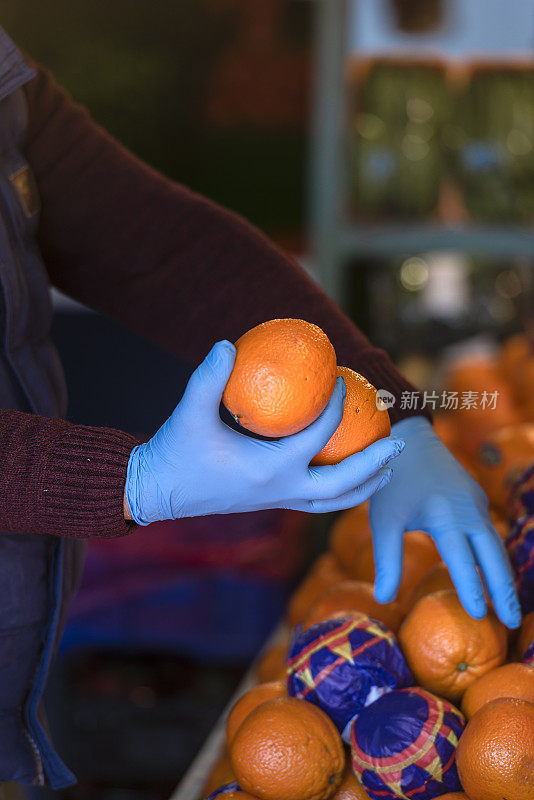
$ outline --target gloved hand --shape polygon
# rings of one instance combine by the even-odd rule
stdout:
[[[373,533],[376,573],[375,596],[381,603],[394,599],[399,586],[402,570],[403,532],[411,530],[422,530],[430,534],[448,568],[462,604],[473,617],[482,618],[486,612],[486,604],[477,564],[480,568],[497,615],[509,628],[519,627],[521,616],[512,573],[504,545],[493,527],[488,511],[488,501],[482,490],[441,442],[425,418],[413,417],[393,425],[394,434],[406,440],[405,450],[396,462],[393,476],[388,486],[372,497],[370,504],[370,520]]]
[[[327,407],[316,421],[301,432],[276,440],[263,441],[238,433],[221,421],[219,414],[221,398],[235,361],[235,348],[229,341],[218,342],[191,377],[183,397],[171,416],[149,442],[133,449],[129,460],[125,491],[132,518],[141,526],[157,520],[212,514],[220,514],[274,508],[285,508],[313,512],[326,512],[348,508],[361,503],[390,480],[391,470],[384,466],[401,451],[405,443],[393,437],[385,438],[334,466],[309,466],[311,459],[323,448],[341,421],[346,391],[344,381],[339,377]]]

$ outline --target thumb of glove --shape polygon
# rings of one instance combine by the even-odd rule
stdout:
[[[187,410],[193,411],[196,417],[218,416],[221,399],[224,389],[232,371],[235,362],[236,352],[234,345],[226,339],[216,343],[203,361],[193,373],[188,383],[180,406],[183,412]]]

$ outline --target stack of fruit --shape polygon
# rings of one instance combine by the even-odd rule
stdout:
[[[472,800],[533,799],[534,788],[534,611],[525,617],[516,643],[491,610],[484,620],[473,620],[462,608],[447,571],[428,536],[418,531],[406,534],[405,567],[399,600],[381,606],[373,597],[373,567],[365,560],[371,546],[371,534],[365,506],[341,514],[331,531],[329,552],[319,557],[288,605],[288,636],[265,654],[257,666],[258,685],[237,701],[227,720],[226,751],[207,783],[206,794],[223,784],[263,800],[302,800],[306,798],[406,798],[463,797]]]
[[[292,597],[287,609],[287,637],[264,655],[257,668],[259,684],[236,702],[227,719],[225,752],[207,780],[205,795],[240,800],[356,800],[364,798],[447,798],[451,800],[534,800],[534,608],[529,609],[516,640],[491,610],[483,620],[472,619],[461,606],[447,570],[428,534],[420,531],[406,532],[403,577],[397,600],[379,605],[373,595],[374,570],[371,531],[365,504],[340,514],[331,531],[328,551],[320,556]],[[534,470],[528,470],[512,497],[520,517],[508,538],[527,548],[534,505]],[[508,536],[506,520],[493,512],[503,538]],[[463,453],[466,464],[472,466],[474,457],[468,447]],[[456,420],[451,416],[449,430],[457,435]],[[304,328],[292,325],[292,334]],[[534,462],[534,448],[527,462]]]
[[[444,442],[470,473],[481,485],[488,497],[495,527],[505,542],[516,574],[517,584],[524,614],[534,610],[534,479],[530,468],[534,466],[534,349],[528,335],[518,334],[507,340],[494,355],[464,359],[450,368],[444,382],[444,395],[453,398],[458,407],[436,417],[435,429]]]

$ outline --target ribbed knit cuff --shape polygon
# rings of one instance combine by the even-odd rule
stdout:
[[[396,369],[385,352],[374,349],[368,353],[358,354],[358,363],[355,369],[369,380],[377,390],[385,390],[393,396],[393,404],[388,408],[391,424],[409,417],[418,416],[423,416],[432,421],[432,415],[428,406],[423,406],[424,400],[423,393],[415,388],[412,384],[402,377]]]
[[[139,443],[135,438],[118,430],[71,425],[56,436],[51,442],[41,466],[38,488],[39,532],[88,538],[121,536],[130,532],[133,525],[124,519],[123,500],[128,461],[131,451]]]

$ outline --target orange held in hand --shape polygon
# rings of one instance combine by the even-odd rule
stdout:
[[[339,733],[327,715],[316,706],[306,701],[293,698],[279,698],[262,703],[246,718],[236,733],[230,749],[231,762],[240,788],[264,800],[326,800],[334,793],[341,782],[345,764],[345,754]]]
[[[456,760],[460,781],[470,800],[532,800],[534,796],[534,705],[526,701],[514,699],[497,699],[481,707],[468,723],[458,745]]]
[[[512,662],[501,666],[483,675],[468,688],[463,696],[461,709],[468,720],[486,703],[499,698],[513,698],[525,700],[534,704],[534,667],[521,663]]]
[[[399,637],[404,654],[418,683],[429,690],[454,702],[460,700],[464,692],[475,680],[505,662],[507,649],[507,630],[491,610],[482,620],[473,619],[464,609],[454,590],[443,590],[423,597],[418,601],[401,626]]]
[[[336,356],[334,348],[326,335],[318,326],[301,319],[273,319],[251,329],[236,342],[236,361],[223,394],[223,403],[240,425],[253,432],[270,437],[280,437],[296,433],[315,421],[327,405],[334,389],[336,378]]]
[[[226,723],[226,734],[227,744],[229,747],[237,731],[241,724],[252,711],[261,704],[267,701],[275,698],[287,696],[286,686],[284,681],[273,681],[266,683],[260,684],[254,687],[241,697],[235,704],[230,711]]]
[[[378,397],[376,389],[361,375],[346,367],[337,367],[337,376],[343,377],[347,390],[342,420],[340,424],[327,444],[312,460],[312,465],[328,465],[335,464],[347,457],[362,450],[379,439],[390,435],[391,431],[390,419],[387,410]]]

